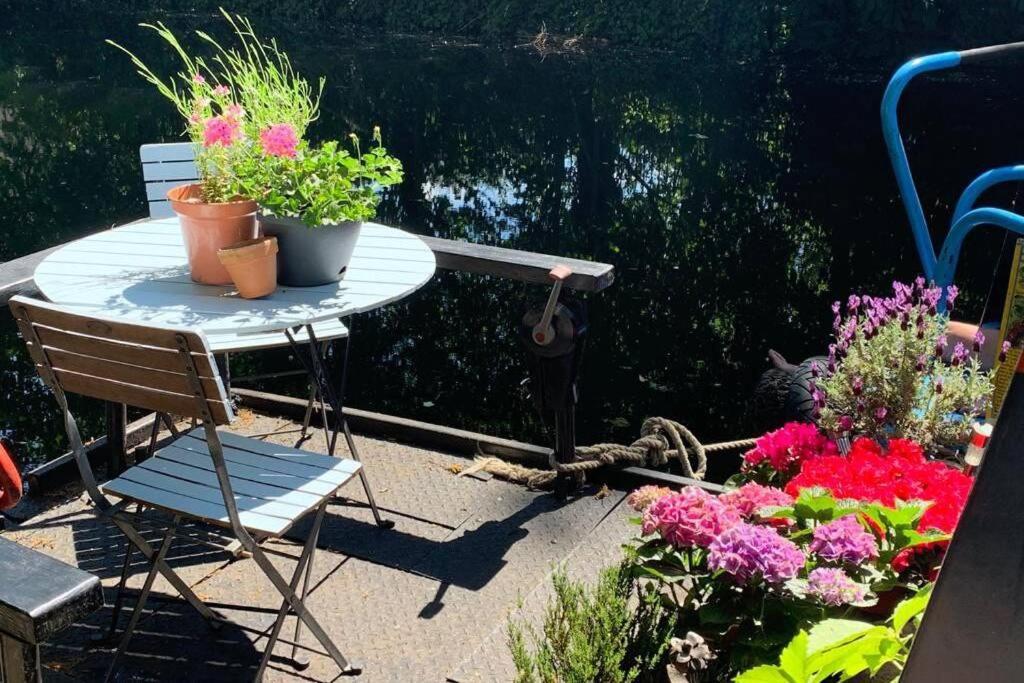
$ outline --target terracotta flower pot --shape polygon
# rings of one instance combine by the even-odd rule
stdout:
[[[274,292],[276,288],[278,243],[275,237],[264,237],[239,242],[226,248],[220,249],[217,253],[219,260],[227,270],[241,297],[248,299],[264,297]]]
[[[232,283],[231,277],[218,258],[218,250],[244,240],[257,238],[258,234],[256,218],[257,203],[249,200],[242,200],[218,203],[203,202],[199,184],[188,184],[168,190],[167,197],[174,211],[178,215],[188,258],[192,281],[204,284],[223,285]]]

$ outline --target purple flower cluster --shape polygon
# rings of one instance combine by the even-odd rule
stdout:
[[[855,603],[864,599],[866,589],[852,580],[842,569],[834,568],[816,568],[808,574],[808,593],[826,605],[833,606]]]
[[[843,358],[860,333],[866,341],[872,338],[885,326],[891,323],[898,324],[904,332],[914,325],[918,339],[924,338],[928,315],[935,315],[943,290],[937,287],[927,287],[923,278],[918,277],[912,285],[893,281],[893,296],[889,298],[851,295],[847,301],[845,318],[841,302],[832,303],[834,318],[833,327],[836,334],[836,344],[829,347],[829,367],[831,372],[837,358]],[[946,301],[951,307],[958,294],[956,287],[952,286],[947,289]],[[941,344],[944,350],[944,339]]]
[[[725,492],[719,496],[719,500],[734,510],[745,519],[751,519],[758,515],[759,511],[765,508],[787,506],[792,505],[794,499],[782,490],[778,488],[765,486],[751,482],[736,489]]]
[[[642,529],[644,536],[658,531],[666,541],[679,548],[696,547],[706,548],[720,533],[741,521],[737,512],[701,488],[691,486],[682,489],[679,493],[661,497],[644,510]]]
[[[863,528],[855,515],[851,514],[815,528],[813,532],[813,539],[809,545],[809,550],[823,560],[830,562],[858,565],[870,559],[877,558],[879,549],[874,536]]]
[[[707,562],[710,569],[726,571],[739,583],[744,584],[759,578],[770,584],[778,584],[796,577],[807,559],[796,544],[782,536],[772,528],[745,523],[739,523],[720,534],[709,546]]]

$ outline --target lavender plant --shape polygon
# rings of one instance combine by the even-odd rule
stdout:
[[[894,282],[892,298],[851,295],[844,308],[840,302],[833,303],[835,343],[830,346],[827,364],[813,368],[816,377],[812,392],[818,424],[832,434],[854,433],[883,440],[896,437],[914,440],[929,450],[939,445],[954,446],[967,442],[971,431],[970,418],[986,410],[993,390],[991,373],[982,369],[978,357],[984,338],[979,331],[970,349],[958,341],[945,363],[949,344],[946,333],[948,317],[936,311],[943,293],[940,288],[926,286],[924,278],[918,277],[913,284]],[[957,296],[957,288],[951,285],[945,294],[947,306],[951,309]]]

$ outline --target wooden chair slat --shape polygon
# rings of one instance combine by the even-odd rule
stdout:
[[[183,374],[123,363],[106,359],[72,353],[44,346],[45,354],[53,368],[58,371],[68,371],[108,379],[114,381],[167,392],[191,396],[193,392],[187,376]],[[212,378],[200,379],[205,394],[216,396],[219,390],[218,380]],[[179,358],[179,371],[183,364]]]
[[[110,320],[103,320],[71,313],[44,302],[31,302],[31,315],[21,314],[21,308],[26,307],[27,302],[12,300],[14,316],[36,324],[93,337],[157,347],[177,351],[179,346],[175,335],[184,335],[191,349],[200,349],[204,346],[198,335],[192,331],[162,327],[146,326]]]
[[[230,528],[228,514],[222,503],[218,504],[188,497],[129,481],[118,479],[103,485],[104,492],[117,497],[132,500],[144,501],[147,506],[158,508],[176,514],[185,514],[219,526]],[[290,525],[288,521],[254,512],[239,510],[239,519],[246,528],[264,534],[277,536],[285,532]]]
[[[225,462],[233,481],[237,479],[288,487],[294,490],[320,496],[330,495],[337,486],[324,481],[266,470],[256,466],[252,461],[246,462],[244,458],[250,454],[234,452],[234,457],[228,458],[225,450]],[[214,467],[209,455],[203,447],[182,448],[183,440],[179,440],[162,450],[161,457],[165,460],[214,472]]]
[[[54,370],[57,380],[65,391],[155,411],[196,418],[202,417],[197,401],[193,396],[167,392],[136,385],[122,383],[98,377],[61,370]],[[222,401],[207,400],[208,406],[215,420],[220,424],[226,424],[231,421],[231,417]]]
[[[44,347],[63,350],[72,353],[166,371],[175,372],[182,372],[182,359],[178,351],[154,347],[147,347],[99,338],[79,335],[43,326],[35,325],[35,331]],[[193,359],[200,377],[215,377],[219,374],[211,365],[207,355],[192,353]]]
[[[322,495],[317,495],[279,485],[279,480],[263,477],[270,481],[264,482],[254,481],[236,476],[234,471],[228,466],[233,491],[244,496],[269,500],[275,500],[308,509],[322,500]],[[213,469],[212,460],[208,456],[209,468],[197,467],[179,462],[167,456],[167,451],[172,450],[174,445],[170,445],[158,452],[157,457],[148,458],[139,463],[140,468],[156,471],[169,476],[214,488],[219,492],[219,482]]]

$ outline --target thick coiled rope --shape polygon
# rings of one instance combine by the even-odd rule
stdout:
[[[472,466],[460,472],[459,476],[485,471],[506,480],[524,484],[531,488],[545,488],[551,485],[559,474],[577,474],[617,464],[656,467],[664,466],[674,457],[679,463],[685,477],[701,480],[706,474],[708,453],[749,448],[755,444],[755,439],[744,439],[704,445],[684,425],[666,418],[652,417],[646,419],[642,425],[639,438],[629,445],[604,443],[576,448],[576,460],[570,463],[558,463],[551,454],[549,470],[541,470],[507,462],[495,457],[478,457]]]

